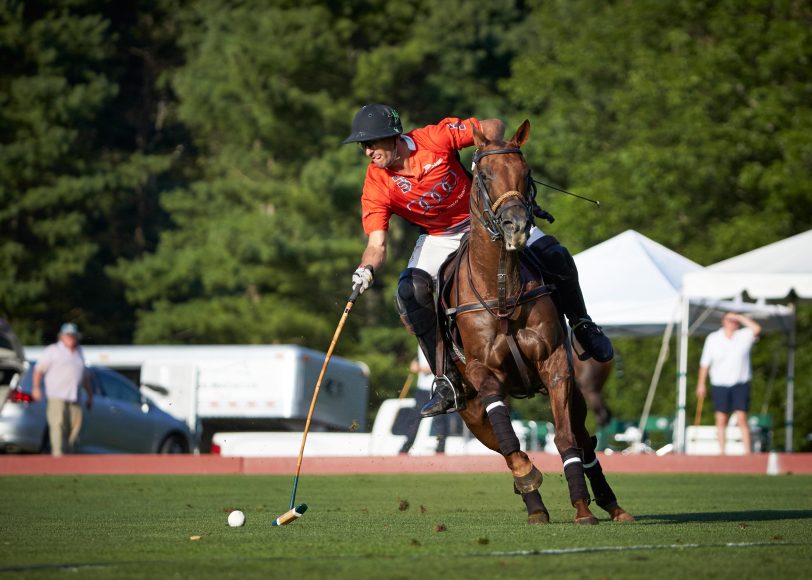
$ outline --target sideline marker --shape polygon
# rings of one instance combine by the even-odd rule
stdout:
[[[779,459],[778,454],[774,451],[769,453],[768,458],[766,473],[768,475],[780,475]]]

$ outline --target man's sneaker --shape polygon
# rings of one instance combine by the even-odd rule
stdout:
[[[435,377],[433,393],[432,397],[421,409],[420,413],[421,417],[425,418],[447,413],[458,411],[466,408],[466,400],[462,393],[458,393],[453,384],[446,375]]]
[[[607,362],[612,360],[614,353],[612,344],[609,338],[603,333],[602,329],[591,320],[587,318],[583,318],[572,328],[575,336],[585,352],[578,357],[582,360],[586,360],[590,356],[599,362]]]

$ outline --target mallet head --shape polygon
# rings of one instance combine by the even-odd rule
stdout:
[[[304,514],[308,507],[306,504],[300,504],[287,512],[281,515],[273,522],[272,526],[283,526],[295,521],[299,518]]]

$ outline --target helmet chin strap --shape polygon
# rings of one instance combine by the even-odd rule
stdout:
[[[393,156],[389,163],[388,163],[386,167],[389,168],[395,163],[399,162],[402,158],[398,150],[399,149],[400,137],[395,135],[394,139]]]

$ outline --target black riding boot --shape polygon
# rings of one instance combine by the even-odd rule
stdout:
[[[444,372],[438,372],[436,360],[437,334],[437,320],[433,294],[433,280],[428,273],[420,269],[408,268],[401,273],[398,286],[396,300],[402,321],[409,331],[415,335],[436,377],[433,386],[431,399],[423,406],[420,413],[422,418],[462,410],[467,406],[461,378],[453,364],[448,364]]]
[[[455,385],[462,385],[462,379],[457,371],[454,367],[450,367],[443,376],[436,376],[433,386],[431,399],[421,408],[420,415],[425,418],[446,413],[450,413],[461,410],[466,409],[466,401],[463,390]]]
[[[564,247],[552,236],[545,236],[538,240],[529,248],[540,261],[546,274],[550,276],[557,287],[556,291],[558,302],[584,352],[578,355],[581,360],[587,359],[591,356],[600,362],[607,362],[613,358],[613,348],[610,340],[588,315],[579,282],[577,268],[573,259],[568,250]]]
[[[605,335],[600,327],[594,323],[587,313],[576,271],[576,278],[558,283],[562,308],[578,341],[584,350],[584,353],[578,355],[581,360],[586,360],[591,356],[600,362],[609,362],[613,357],[613,348],[610,339]]]

